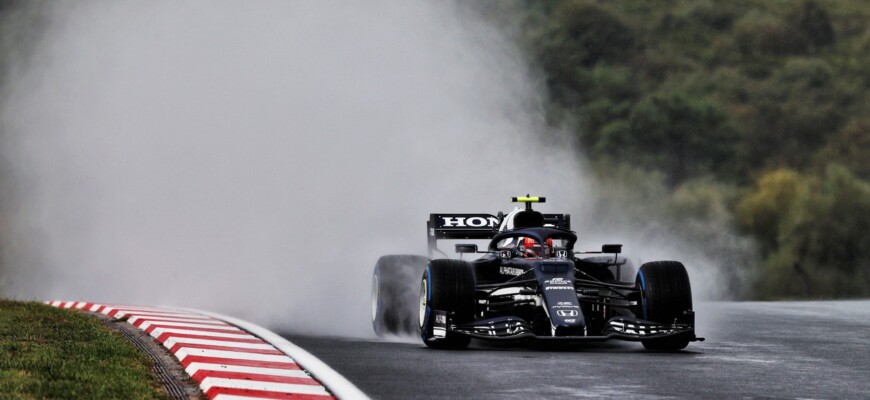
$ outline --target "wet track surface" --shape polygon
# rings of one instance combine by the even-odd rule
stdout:
[[[432,351],[418,342],[404,343],[290,336],[291,340],[323,360],[375,399],[442,398],[507,399],[547,398],[781,398],[870,398],[870,301],[846,302],[702,303],[696,306],[699,336],[707,337],[707,341],[691,343],[685,352],[673,353],[652,353],[644,351],[640,344],[619,342],[576,346],[569,348],[496,346],[474,341],[468,351]]]

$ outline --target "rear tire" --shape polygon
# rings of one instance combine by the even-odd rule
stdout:
[[[685,311],[692,311],[692,299],[690,282],[686,269],[680,262],[670,261],[657,261],[643,264],[637,272],[636,283],[641,293],[641,300],[637,314],[641,318],[649,321],[666,324],[671,324],[683,322]],[[645,348],[651,350],[676,351],[686,348],[690,340],[681,334],[680,336],[659,339],[643,340],[642,343]]]
[[[374,331],[378,336],[391,335],[413,335],[418,329],[416,313],[418,296],[416,283],[425,270],[428,261],[426,257],[411,255],[388,255],[379,258],[374,269],[372,281],[372,323]]]
[[[473,268],[469,263],[459,260],[440,259],[431,261],[426,269],[421,282],[419,301],[419,327],[422,340],[428,347],[442,349],[460,349],[465,348],[469,345],[471,337],[448,331],[443,338],[435,337],[433,333],[434,319],[433,310],[447,311],[449,324],[459,324],[472,322],[474,318],[476,281]]]

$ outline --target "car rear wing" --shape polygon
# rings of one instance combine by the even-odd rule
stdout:
[[[499,215],[481,214],[431,214],[427,226],[428,252],[431,259],[434,250],[445,254],[437,249],[437,239],[492,239],[497,233],[504,217],[500,212]],[[544,214],[544,224],[563,229],[570,230],[570,214]]]

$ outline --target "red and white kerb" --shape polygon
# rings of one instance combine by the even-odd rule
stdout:
[[[127,318],[127,322],[149,334],[165,347],[178,359],[185,370],[200,387],[208,398],[223,400],[248,399],[335,399],[324,386],[313,378],[290,357],[267,342],[235,326],[218,319],[192,312],[168,310],[159,308],[74,302],[51,301],[45,303],[60,308],[77,309],[101,313],[117,319]]]

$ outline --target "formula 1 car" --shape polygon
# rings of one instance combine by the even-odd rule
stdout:
[[[429,256],[391,255],[381,257],[376,264],[373,276],[372,316],[374,331],[380,336],[418,332],[427,346],[434,348],[460,349],[468,346],[472,338],[488,340],[557,340],[576,342],[616,339],[641,342],[645,348],[652,350],[675,351],[683,349],[692,341],[704,340],[696,336],[689,277],[682,263],[674,261],[645,262],[628,281],[621,280],[624,271],[631,272],[618,244],[605,244],[599,252],[574,252],[577,235],[570,228],[570,214],[543,214],[532,209],[532,203],[545,202],[545,197],[512,197],[513,202],[525,203],[525,209],[517,208],[508,214],[431,214],[427,226]],[[437,248],[438,239],[487,239],[489,243],[487,250],[479,252],[476,244],[456,244],[456,253],[485,255],[473,261],[434,257],[435,253],[447,254]]]

